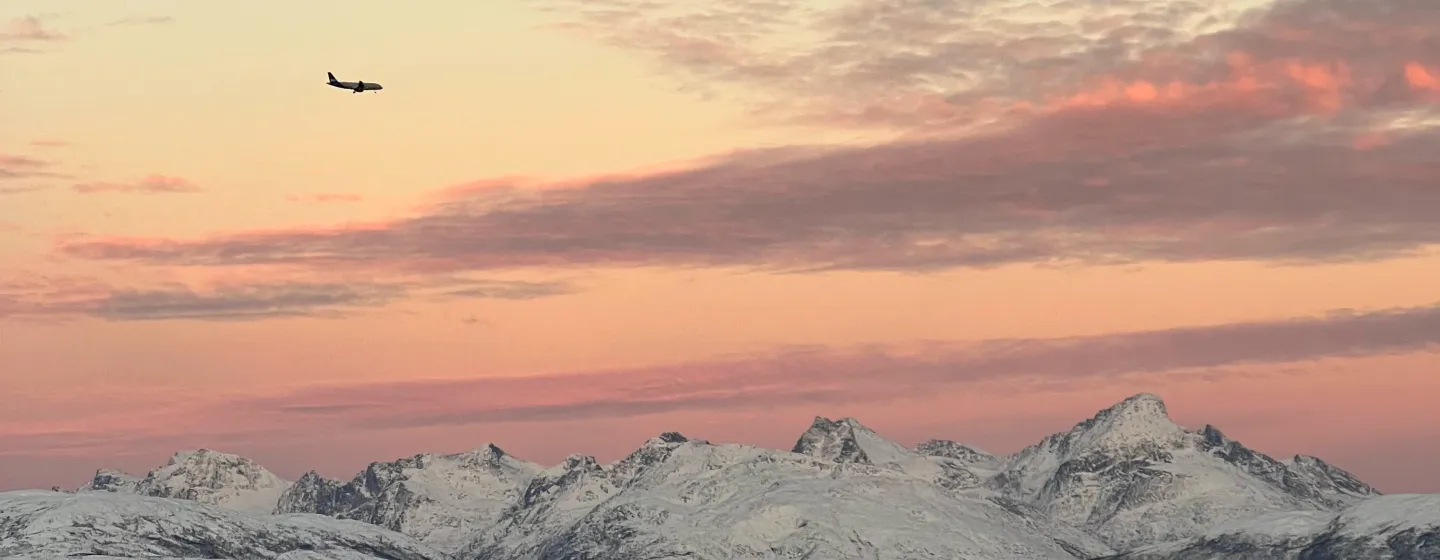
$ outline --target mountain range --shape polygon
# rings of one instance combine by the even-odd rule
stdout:
[[[1014,454],[1003,457],[949,440],[930,440],[911,448],[887,439],[852,418],[816,418],[789,452],[704,441],[667,431],[612,464],[579,454],[548,467],[513,457],[492,443],[458,455],[423,454],[369,465],[349,480],[333,480],[312,471],[291,482],[242,457],[210,450],[177,452],[167,464],[141,477],[104,469],[78,490],[0,492],[0,555],[166,556],[212,558],[444,558],[488,560],[753,559],[961,559],[1440,558],[1440,495],[1384,495],[1340,468],[1308,455],[1278,460],[1231,440],[1212,425],[1192,431],[1173,423],[1160,397],[1140,393]]]

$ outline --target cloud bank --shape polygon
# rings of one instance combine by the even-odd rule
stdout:
[[[1188,372],[1209,372],[1338,358],[1433,352],[1440,348],[1440,305],[1366,312],[1342,311],[1314,317],[1053,339],[1014,339],[845,348],[798,348],[757,355],[649,367],[538,376],[365,383],[308,387],[272,396],[226,396],[184,405],[174,402],[153,414],[164,424],[141,430],[119,424],[114,429],[169,438],[185,414],[202,414],[213,433],[231,433],[237,425],[260,434],[302,425],[316,434],[481,424],[555,422],[624,418],[674,412],[732,411],[796,405],[871,404],[888,400],[925,397],[957,387],[1003,384],[1011,388],[1075,384],[1095,386],[1133,376]],[[22,454],[65,449],[80,450],[116,444],[110,439],[89,432],[29,434],[19,427],[0,436],[5,453]]]
[[[1440,237],[1440,62],[1440,9],[1420,0],[1287,0],[1251,10],[1254,2],[1060,4],[1067,17],[1030,18],[1036,7],[1017,2],[862,2],[822,10],[819,4],[758,0],[715,5],[613,1],[586,4],[567,28],[664,58],[664,66],[732,84],[746,91],[807,104],[783,109],[787,116],[853,126],[861,122],[925,133],[871,146],[802,147],[752,152],[673,172],[574,181],[545,187],[483,180],[422,214],[381,224],[229,233],[190,239],[91,238],[66,240],[59,253],[85,259],[200,266],[273,263],[454,272],[526,267],[721,266],[792,272],[835,270],[931,270],[1016,264],[1242,261],[1295,264],[1382,259],[1425,253]],[[780,29],[806,27],[786,43]]]

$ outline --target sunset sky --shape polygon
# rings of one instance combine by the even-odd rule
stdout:
[[[613,461],[660,432],[788,449],[814,416],[851,417],[906,445],[942,437],[1009,454],[1139,391],[1162,395],[1177,422],[1196,429],[1209,422],[1244,444],[1278,457],[1315,454],[1387,492],[1440,492],[1440,250],[1440,5],[1431,0],[1263,0],[1064,2],[1043,9],[1026,0],[525,0],[398,2],[6,1],[0,5],[0,489],[81,485],[101,466],[143,474],[178,450],[203,447],[245,455],[292,479],[310,469],[347,480],[369,461],[495,445],[528,460],[552,465],[575,452]],[[386,87],[359,95],[325,86],[325,72]]]

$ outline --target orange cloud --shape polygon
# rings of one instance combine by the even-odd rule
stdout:
[[[1418,90],[1435,91],[1440,92],[1440,79],[1425,66],[1421,64],[1412,62],[1405,65],[1405,77],[1411,87]]]
[[[1169,106],[1221,104],[1265,110],[1281,107],[1286,114],[1310,113],[1332,113],[1341,109],[1352,89],[1360,86],[1354,80],[1349,66],[1344,60],[1326,63],[1279,59],[1257,63],[1254,56],[1242,52],[1232,52],[1227,56],[1228,74],[1224,79],[1202,82],[1190,82],[1179,80],[1157,83],[1144,79],[1126,81],[1107,76],[1092,79],[1094,85],[1066,97],[1052,96],[1048,103],[1050,110],[1107,107],[1121,104]]]

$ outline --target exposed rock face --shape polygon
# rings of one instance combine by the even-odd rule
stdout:
[[[449,455],[422,454],[394,461],[372,463],[348,483],[326,479],[313,472],[306,474],[277,501],[276,513],[312,513],[367,522],[416,537],[427,544],[448,552],[455,551],[497,520],[506,508],[520,500],[523,492],[541,468],[537,465],[514,458],[496,446],[487,444],[473,451]]]

